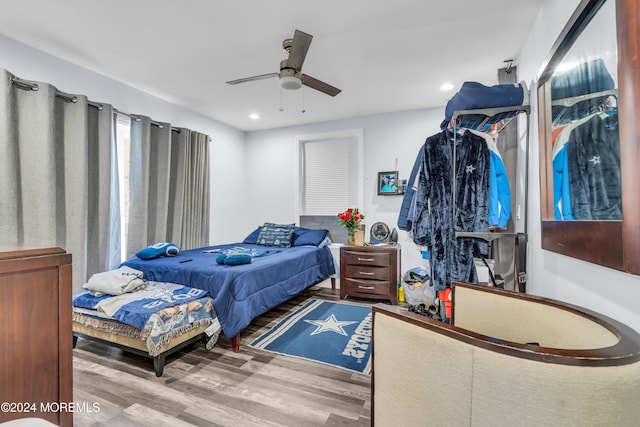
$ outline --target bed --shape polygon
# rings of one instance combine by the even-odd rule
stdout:
[[[262,229],[269,224],[265,222],[265,226],[259,227],[242,242],[181,251],[179,255],[145,260],[136,257],[125,261],[123,265],[142,271],[147,280],[170,282],[207,291],[213,298],[213,305],[224,334],[231,342],[233,351],[238,352],[240,347],[240,334],[254,318],[295,296],[307,288],[335,274],[334,260],[327,243],[327,230],[314,230],[295,227],[290,248],[265,245],[261,235]],[[250,263],[237,265],[218,264],[218,259],[224,254],[251,254]]]
[[[116,346],[126,351],[152,358],[156,376],[162,376],[167,356],[199,340],[203,341],[207,349],[213,348],[221,332],[221,328],[214,310],[211,297],[204,291],[170,283],[163,283],[144,281],[144,287],[139,290],[128,291],[119,295],[104,294],[100,295],[87,291],[74,295],[72,316],[73,346],[75,347],[78,337],[82,337]],[[118,273],[120,269],[109,273]]]

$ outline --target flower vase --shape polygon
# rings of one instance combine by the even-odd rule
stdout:
[[[347,245],[353,246],[354,244],[355,246],[355,229],[349,228],[347,230]]]

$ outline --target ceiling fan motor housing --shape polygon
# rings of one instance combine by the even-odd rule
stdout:
[[[293,38],[286,38],[288,39],[284,39],[282,44],[283,46],[283,51],[288,54],[290,52],[291,48],[293,45]]]

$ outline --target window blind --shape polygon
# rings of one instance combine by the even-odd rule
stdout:
[[[358,205],[359,197],[359,186],[360,164],[358,142],[356,137],[342,137],[322,140],[305,141],[302,145],[302,215],[335,215],[349,207],[354,207]]]

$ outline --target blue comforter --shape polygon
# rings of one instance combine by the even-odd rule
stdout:
[[[146,280],[170,282],[205,290],[213,297],[213,304],[225,336],[230,339],[247,327],[255,317],[288,300],[313,284],[335,273],[333,258],[328,247],[300,246],[289,248],[281,248],[276,252],[264,253],[265,246],[235,243],[181,251],[178,256],[144,260],[136,258],[125,261],[123,265],[142,271]],[[252,262],[248,264],[230,266],[217,264],[216,259],[221,251],[242,247],[261,255],[253,257]]]

